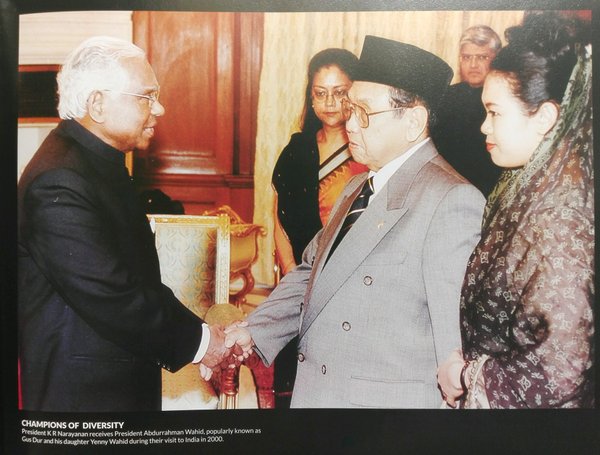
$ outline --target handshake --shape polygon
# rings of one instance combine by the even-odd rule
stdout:
[[[252,354],[254,343],[248,330],[246,329],[247,323],[239,321],[224,328],[218,325],[213,325],[209,326],[210,334],[210,340],[208,348],[199,365],[200,374],[203,379],[208,381],[211,377],[214,371],[238,366]]]

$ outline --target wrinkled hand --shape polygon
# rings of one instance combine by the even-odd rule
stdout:
[[[449,406],[454,407],[456,406],[456,400],[460,398],[464,392],[460,380],[460,375],[464,364],[464,360],[460,349],[455,349],[450,355],[446,361],[440,365],[437,372],[438,386],[442,393],[442,396]]]
[[[199,366],[201,377],[205,380],[209,380],[212,375],[214,369],[221,364],[225,359],[231,355],[231,348],[226,346],[225,333],[222,327],[217,325],[209,326],[210,334],[210,340],[208,348]]]
[[[234,368],[240,365],[243,361],[249,357],[252,352],[253,342],[249,332],[245,329],[247,322],[237,321],[230,325],[224,330],[220,325],[209,326],[211,337],[208,349],[199,366],[200,375],[206,381],[210,380],[214,372],[228,368]]]
[[[236,366],[248,358],[253,351],[254,342],[248,330],[246,328],[247,322],[238,321],[226,327],[225,332],[226,336],[225,341],[225,345],[232,349],[232,359]],[[230,367],[235,365],[229,364]]]

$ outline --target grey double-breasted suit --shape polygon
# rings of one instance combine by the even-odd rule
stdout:
[[[468,258],[478,240],[484,199],[481,193],[456,173],[437,152],[430,140],[400,167],[376,196],[325,264],[330,247],[354,198],[365,180],[367,174],[361,174],[350,181],[334,207],[329,223],[317,234],[305,250],[302,263],[284,278],[266,301],[248,317],[249,328],[260,356],[268,365],[292,337],[299,334],[298,369],[292,400],[292,407],[327,408],[363,407],[431,408],[440,406],[441,396],[437,389],[436,368],[460,342],[458,313],[460,291]]]

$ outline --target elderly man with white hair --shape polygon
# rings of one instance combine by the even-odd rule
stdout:
[[[159,100],[159,84],[144,52],[129,42],[107,37],[95,37],[86,41],[71,53],[58,75],[59,113],[62,120],[39,148],[21,177],[18,190],[19,355],[24,409],[40,411],[142,411],[161,410],[161,367],[174,372],[192,361],[212,368],[230,354],[232,343],[220,328],[208,326],[180,303],[169,288],[162,284],[154,241],[146,216],[140,207],[125,165],[125,151],[147,149],[158,119],[166,111]]]

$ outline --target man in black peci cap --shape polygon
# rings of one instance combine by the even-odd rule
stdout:
[[[291,338],[299,334],[297,374],[291,407],[326,408],[366,407],[387,408],[438,408],[442,399],[436,383],[437,361],[444,360],[459,340],[459,298],[467,261],[478,239],[484,199],[479,191],[458,174],[437,152],[429,137],[430,108],[440,99],[452,76],[452,70],[438,57],[415,46],[367,35],[359,62],[359,73],[343,104],[348,116],[346,127],[353,158],[371,170],[350,180],[334,208],[329,223],[319,232],[305,250],[302,263],[284,278],[266,301],[249,316],[246,336],[236,339],[254,343],[256,352],[268,365]]]

